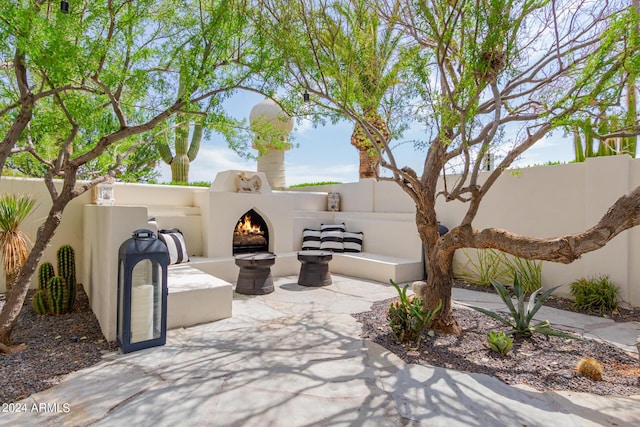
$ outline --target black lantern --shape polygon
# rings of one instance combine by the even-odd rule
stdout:
[[[60,8],[61,12],[65,13],[69,13],[69,8],[70,6],[68,2],[64,0],[62,0],[60,4]]]
[[[132,238],[125,241],[119,248],[118,291],[117,341],[123,353],[127,353],[151,347],[164,345],[166,341],[167,283],[167,267],[170,259],[167,248],[149,229],[139,229],[132,234]]]
[[[303,101],[306,103],[310,102],[310,97],[309,93],[305,90],[305,92],[303,94]]]

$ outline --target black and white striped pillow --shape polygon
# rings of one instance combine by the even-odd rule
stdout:
[[[303,235],[302,250],[319,250],[321,246],[321,230],[311,229],[305,228],[303,231]]]
[[[340,231],[344,232],[346,230],[345,223],[341,223],[339,224],[321,224],[320,229],[321,232],[328,231]]]
[[[189,259],[183,234],[179,229],[163,229],[158,231],[158,237],[167,247],[169,254],[169,264],[177,264],[187,262],[189,261]]]
[[[362,252],[363,232],[352,232],[344,231],[343,234],[343,244],[344,252]]]
[[[321,244],[320,249],[335,252],[343,252],[343,231],[337,230],[331,230],[327,231],[321,231]]]

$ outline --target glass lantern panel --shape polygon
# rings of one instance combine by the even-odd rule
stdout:
[[[123,323],[124,309],[124,293],[123,289],[125,285],[124,280],[124,264],[121,260],[119,265],[118,294],[118,315],[117,328],[118,326],[117,335],[118,337],[123,338],[123,329],[124,321]]]
[[[161,278],[162,270],[160,264],[152,260],[146,259],[137,263],[134,267],[132,273],[131,308],[131,337],[130,342],[135,343],[149,340],[159,338],[161,333],[162,299],[162,287]]]

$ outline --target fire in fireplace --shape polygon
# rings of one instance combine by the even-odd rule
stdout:
[[[267,224],[258,213],[251,209],[240,218],[237,223],[233,232],[233,255],[247,253],[268,251],[269,236]]]

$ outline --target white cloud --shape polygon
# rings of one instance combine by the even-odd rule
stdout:
[[[287,185],[291,185],[304,183],[332,181],[347,182],[353,182],[358,180],[358,174],[359,164],[340,164],[327,167],[321,167],[317,165],[303,164],[298,164],[294,165],[286,164],[286,179]]]

